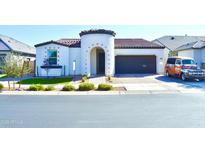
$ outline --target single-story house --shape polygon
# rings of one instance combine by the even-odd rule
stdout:
[[[103,74],[107,76],[112,76],[116,74],[134,74],[141,73],[145,74],[150,73],[155,73],[160,74],[164,73],[164,58],[166,55],[164,51],[164,46],[142,39],[119,38],[115,38],[116,34],[115,32],[110,30],[99,29],[97,30],[89,30],[80,32],[80,39],[62,39],[55,41],[50,41],[42,43],[35,45],[36,49],[36,76],[44,76],[81,75],[87,75],[89,76],[94,75]]]
[[[13,52],[17,54],[19,54],[24,57],[28,60],[34,60],[35,58],[36,53],[35,48],[30,46],[26,44],[16,40],[10,37],[3,35],[0,34],[0,65],[1,67],[4,58],[7,54]]]
[[[196,62],[199,67],[201,67],[205,68],[205,37],[203,36],[190,36],[186,35],[184,36],[164,36],[160,38],[154,40],[153,42],[158,44],[161,45],[165,46],[165,50],[169,52],[171,56],[172,55],[176,55],[185,57],[189,57],[195,59]]]
[[[201,40],[199,41],[188,43],[184,45],[183,45],[176,49],[176,52],[177,50],[179,56],[191,57],[192,58],[196,61],[197,65],[202,68],[205,69],[205,40]]]

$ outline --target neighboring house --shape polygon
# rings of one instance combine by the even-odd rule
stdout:
[[[5,56],[9,53],[13,52],[21,55],[22,56],[23,56],[29,60],[34,60],[35,58],[35,53],[36,55],[35,48],[30,46],[26,44],[16,40],[10,37],[6,36],[0,34],[0,65],[2,65],[3,60]]]
[[[179,56],[189,57],[193,58],[196,62],[198,67],[200,67],[204,69],[205,69],[205,40],[201,40],[199,41],[188,43],[184,45],[183,45],[176,49],[176,52],[177,50]]]
[[[197,64],[199,67],[204,66],[205,60],[205,37],[201,36],[190,36],[184,35],[186,36],[165,36],[154,40],[153,42],[165,46],[165,50],[167,50],[170,54],[171,55],[176,55],[188,57],[194,58],[197,63]]]
[[[129,38],[121,39],[115,39],[116,32],[109,30],[100,29],[96,30],[92,30],[84,31],[80,32],[80,39],[62,39],[55,41],[50,41],[42,43],[35,45],[36,49],[36,76],[50,76],[73,75],[87,75],[89,76],[94,75],[103,74],[107,76],[112,76],[115,74],[131,74],[144,73],[142,74],[151,73],[156,73],[160,74],[164,73],[164,46],[142,39],[127,39]]]

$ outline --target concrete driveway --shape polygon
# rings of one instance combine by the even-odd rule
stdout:
[[[205,81],[199,81],[201,82],[193,81],[183,81],[177,78],[164,76],[165,75],[159,75],[143,74],[140,74],[136,75],[117,75],[117,76],[113,78],[113,84],[125,86],[127,90],[132,90],[130,91],[137,90],[149,90],[168,91],[190,91],[194,92],[203,91],[205,90]]]

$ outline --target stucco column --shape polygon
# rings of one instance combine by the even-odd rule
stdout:
[[[108,46],[105,50],[105,54],[106,52],[105,57],[105,75],[108,76],[113,76],[115,72],[115,61],[114,46],[114,38],[109,38],[109,42],[108,40],[109,44]]]
[[[98,47],[103,49],[105,53],[105,75],[108,76],[112,76],[114,75],[115,67],[115,63],[114,44],[114,38],[115,34],[113,31],[101,30],[97,30],[95,31],[84,31],[80,33],[81,39],[81,74],[83,75],[85,74],[89,76],[91,75],[91,62],[90,64],[91,58],[91,50],[94,48],[98,48]]]

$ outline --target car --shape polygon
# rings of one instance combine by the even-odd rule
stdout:
[[[169,57],[165,66],[165,70],[166,76],[170,77],[171,76],[178,77],[182,79],[184,81],[190,79],[198,80],[201,81],[205,79],[205,70],[198,68],[196,63],[193,58],[185,57],[181,57],[175,56],[177,57]]]

